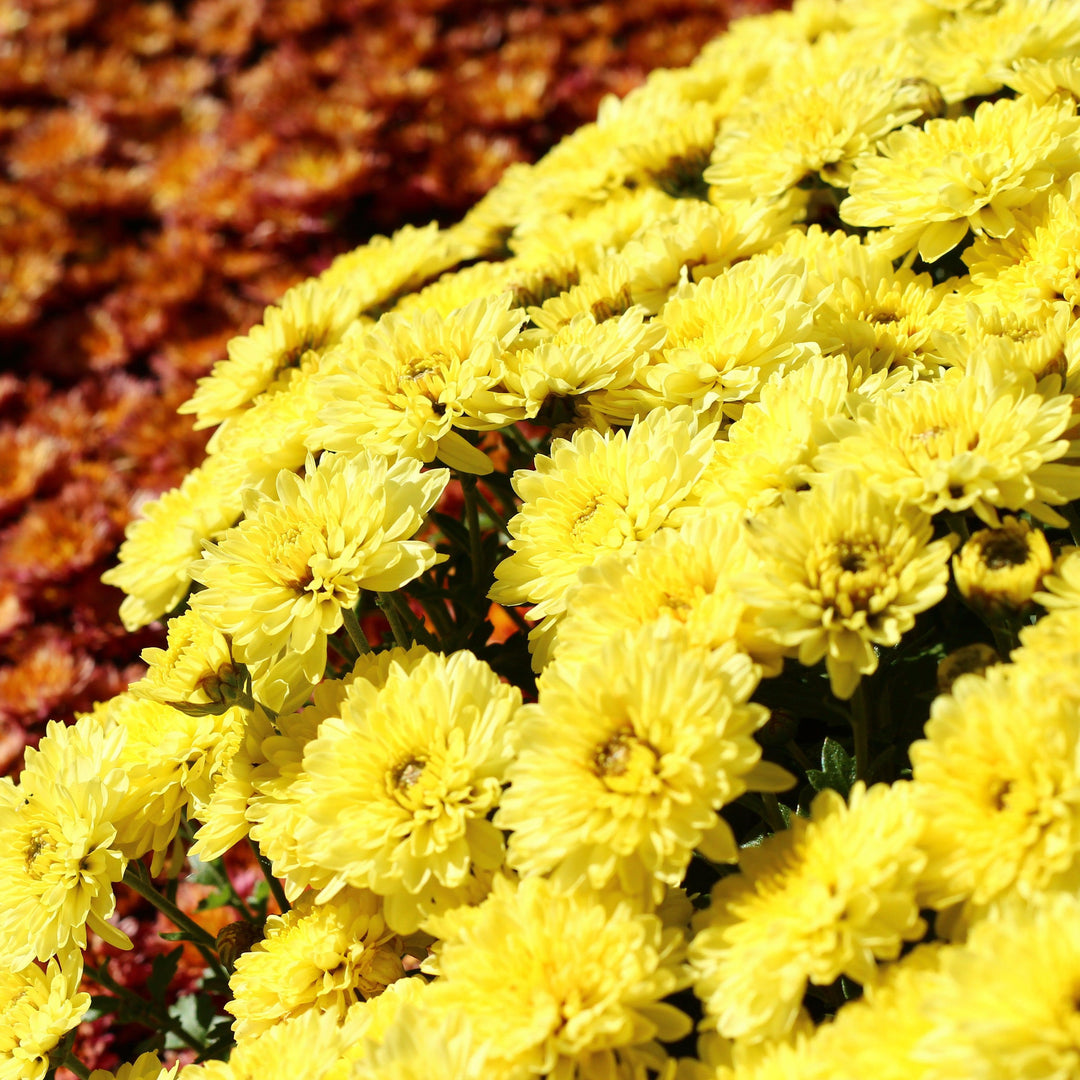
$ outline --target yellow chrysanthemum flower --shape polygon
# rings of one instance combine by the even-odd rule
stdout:
[[[523,1068],[489,1061],[485,1046],[476,1037],[469,1016],[463,1012],[448,1010],[433,1013],[424,1007],[421,1001],[404,1003],[393,1020],[380,1034],[379,1040],[357,1056],[349,1075],[349,1080],[431,1080],[433,1074],[457,1080],[528,1080],[532,1074]]]
[[[165,704],[177,702],[198,705],[218,705],[230,700],[230,692],[242,678],[233,659],[229,640],[197,611],[189,610],[169,621],[166,648],[146,648],[140,656],[148,668],[146,675],[128,688],[132,695]]]
[[[194,414],[197,418],[194,427],[198,429],[216,425],[241,411],[272,384],[282,370],[298,363],[308,350],[320,350],[335,344],[357,312],[349,306],[345,290],[326,287],[315,279],[310,279],[286,291],[279,304],[265,308],[263,320],[245,335],[234,338],[228,343],[228,359],[216,363],[210,375],[201,378],[191,399],[180,406],[177,412]]]
[[[408,650],[397,648],[361,656],[352,670],[341,679],[325,679],[314,689],[312,703],[292,713],[281,714],[272,727],[268,722],[262,726],[258,746],[251,746],[249,741],[237,754],[250,766],[250,784],[246,812],[251,838],[260,844],[262,853],[272,862],[275,874],[283,880],[287,898],[294,901],[307,888],[321,889],[331,883],[333,872],[304,862],[298,852],[296,839],[304,807],[312,793],[310,777],[303,768],[304,751],[326,717],[340,715],[340,707],[350,683],[361,678],[377,687],[384,685],[392,667],[410,671],[428,654],[428,650],[418,645]]]
[[[118,553],[118,564],[102,574],[102,582],[120,588],[127,594],[120,605],[120,617],[130,633],[168,613],[184,599],[191,587],[190,569],[199,559],[204,541],[216,539],[240,517],[242,506],[235,487],[227,495],[218,470],[201,467],[191,471],[177,488],[144,505],[139,516],[128,525]]]
[[[523,402],[503,388],[504,369],[502,355],[524,323],[524,312],[511,306],[512,292],[499,296],[480,299],[444,317],[432,310],[386,315],[373,327],[342,342],[315,379],[314,392],[320,405],[317,421],[307,440],[312,450],[372,451],[393,459],[410,458],[428,462],[438,457],[442,462],[475,474],[492,471],[488,457],[467,442],[454,428],[484,430],[501,427],[524,416]]]
[[[706,511],[695,513],[679,528],[662,529],[645,540],[628,557],[609,557],[580,570],[577,582],[567,595],[567,614],[557,625],[551,651],[563,667],[592,657],[605,644],[624,631],[654,626],[657,638],[677,640],[685,646],[716,650],[732,641],[769,675],[778,674],[782,663],[780,647],[758,633],[752,611],[732,583],[758,565],[736,514]]]
[[[825,659],[833,694],[845,700],[852,696],[861,676],[874,672],[879,664],[875,646],[894,646],[914,624],[916,615],[937,603],[946,593],[952,539],[934,540],[930,517],[912,506],[900,506],[864,486],[855,471],[841,471],[820,487],[786,496],[781,507],[747,521],[750,544],[761,559],[760,569],[740,585],[757,612],[760,631],[808,666]]]
[[[727,1038],[781,1038],[793,1025],[808,982],[826,986],[843,974],[864,984],[875,980],[877,959],[896,959],[904,942],[919,939],[926,929],[916,903],[916,884],[926,858],[917,845],[920,824],[908,784],[877,785],[867,790],[860,781],[852,788],[849,806],[838,793],[827,788],[814,798],[810,820],[793,816],[789,828],[739,852],[741,873],[721,880],[712,889],[710,906],[695,917],[696,935],[688,950],[697,993],[704,1003],[708,1022]]]
[[[975,1080],[998,1080],[1003,1077],[1070,1077],[1080,1072],[1080,1043],[1077,1036],[1076,987],[1080,978],[1080,902],[1072,891],[1033,897],[1030,902],[1014,904],[976,923],[962,947],[941,950],[941,977],[926,995],[924,1009],[933,1019],[933,1027],[916,1046],[913,1055],[928,1080],[950,1080],[959,1075]]]
[[[293,817],[297,831],[295,853],[299,861],[331,871],[333,877],[323,896],[346,884],[370,889],[384,897],[387,924],[399,933],[412,933],[430,913],[466,901],[477,889],[476,873],[498,870],[504,859],[504,838],[486,817],[499,803],[506,768],[514,750],[514,720],[522,698],[519,690],[501,682],[490,668],[466,651],[447,656],[430,653],[408,668],[392,664],[382,686],[358,677],[346,690],[337,715],[325,717],[304,751],[302,767],[307,779]]]
[[[347,1080],[351,1075],[351,1048],[359,1037],[360,1028],[349,1013],[343,1022],[335,1010],[308,1009],[297,1016],[282,1020],[258,1034],[238,1041],[227,1062],[215,1061],[183,1067],[175,1080],[298,1080]]]
[[[695,848],[714,861],[735,861],[737,850],[733,834],[717,811],[747,790],[781,791],[794,781],[784,770],[763,761],[753,733],[769,719],[765,707],[746,704],[757,682],[751,661],[731,644],[712,653],[687,649],[683,641],[668,641],[646,630],[618,635],[588,660],[564,675],[560,663],[552,664],[541,679],[538,703],[521,710],[521,751],[506,773],[510,783],[494,822],[510,832],[508,864],[523,873],[550,873],[556,883],[569,888],[586,881],[597,890],[616,885],[620,894],[650,903],[660,900],[664,885],[680,884]]]
[[[126,789],[125,776],[113,763],[122,742],[122,732],[106,732],[85,722],[68,728],[51,721],[38,749],[26,750],[26,764],[17,786],[6,779],[0,786],[0,951],[15,971],[36,959],[42,961],[86,945],[87,927],[115,946],[131,948],[127,936],[106,922],[116,906],[112,886],[122,878],[128,859],[117,849],[115,818]]]
[[[963,373],[929,382],[917,382],[879,401],[864,404],[853,419],[839,418],[827,422],[835,441],[823,446],[814,463],[820,470],[853,469],[864,483],[890,498],[914,504],[929,513],[974,511],[988,526],[999,527],[998,509],[1025,510],[1042,521],[1063,528],[1067,522],[1052,507],[1080,497],[1080,472],[1073,466],[1056,462],[1069,451],[1069,442],[1061,436],[1072,423],[1071,397],[1063,395],[1045,398],[1037,392],[1033,375],[1020,371],[1003,372],[992,363],[979,363]]]
[[[145,1052],[134,1062],[120,1065],[115,1072],[99,1069],[93,1070],[90,1074],[90,1080],[179,1080],[177,1071],[182,1068],[179,1062],[169,1067],[163,1066],[154,1052]]]
[[[1042,591],[1033,595],[1036,601],[1049,610],[1080,608],[1080,549],[1070,546],[1060,552],[1053,564],[1052,571],[1041,581]]]
[[[32,963],[15,969],[0,964],[0,1080],[43,1080],[50,1067],[49,1053],[69,1030],[77,1026],[90,1005],[90,994],[78,991],[83,967],[81,955],[69,953],[57,960],[51,959],[45,968]]]
[[[516,471],[512,482],[524,505],[510,523],[512,554],[498,565],[489,598],[504,605],[533,603],[531,618],[554,621],[565,609],[565,596],[579,569],[610,553],[629,552],[642,540],[662,527],[695,482],[713,452],[714,424],[700,430],[689,409],[657,410],[630,428],[603,436],[592,430],[577,431],[571,440],[556,439],[548,456],[537,455],[534,469]],[[543,665],[543,649],[534,654],[534,665]]]
[[[937,260],[961,242],[969,231],[1006,237],[1016,226],[1013,210],[1028,203],[1056,180],[1080,166],[1080,126],[1072,106],[1038,105],[1026,98],[981,103],[971,117],[931,120],[921,129],[909,126],[891,134],[879,144],[879,153],[858,160],[847,197],[838,208],[842,219],[850,225],[884,229],[869,240],[873,247],[893,257],[915,250],[928,262]]]
[[[850,179],[854,162],[886,134],[923,114],[926,106],[924,89],[918,81],[897,79],[878,67],[853,67],[843,71],[830,83],[805,86],[760,110],[749,105],[758,98],[748,98],[746,105],[724,120],[712,154],[712,162],[703,177],[712,186],[711,195],[723,200],[776,197],[814,175],[835,186],[845,187]]]
[[[104,702],[80,720],[82,724],[99,726],[105,732],[122,734],[122,741],[112,750],[109,763],[122,769],[126,788],[115,806],[111,821],[116,828],[115,847],[131,859],[153,851],[155,873],[160,869],[179,826],[182,814],[193,800],[209,798],[215,772],[221,766],[230,736],[243,728],[243,714],[236,707],[214,714],[186,714],[155,700],[126,692]]]
[[[658,361],[644,370],[640,379],[666,404],[691,404],[696,411],[715,410],[724,403],[754,400],[771,374],[793,370],[821,351],[814,332],[814,309],[820,301],[808,295],[804,260],[782,255],[756,255],[694,285],[682,284],[656,317],[669,331]]]
[[[941,924],[958,929],[972,923],[991,904],[1013,895],[1024,901],[1049,888],[1075,888],[1080,879],[1080,702],[1072,667],[1058,665],[1000,665],[957,679],[950,693],[934,700],[924,738],[910,747],[916,801],[925,825],[920,843],[929,856],[922,886],[925,902],[937,909],[953,909]]]
[[[1034,595],[1053,565],[1053,558],[1044,532],[1040,529],[1033,529],[1028,522],[1006,515],[1001,528],[975,531],[952,561],[954,579],[961,593],[974,610],[985,617],[994,618],[1007,613],[1017,613],[1031,608]]]
[[[530,877],[515,885],[497,878],[491,895],[477,907],[461,908],[439,919],[433,929],[441,939],[429,964],[440,976],[425,998],[425,1008],[467,1015],[494,1069],[521,1068],[528,1074],[559,1080],[582,1080],[593,1076],[641,1077],[646,1067],[662,1071],[669,1059],[657,1040],[672,1041],[689,1033],[692,1023],[687,1015],[662,999],[686,985],[684,936],[679,929],[665,929],[657,915],[641,913],[628,902],[609,902],[586,889],[566,893],[544,877]]]
[[[335,1012],[341,1019],[358,998],[366,999],[377,995],[403,975],[401,938],[385,925],[378,896],[361,890],[343,890],[327,903],[316,905],[303,901],[283,916],[269,916],[264,938],[237,959],[229,984],[233,998],[224,1008],[237,1019],[232,1027],[238,1040],[258,1035],[282,1020],[310,1010]]]
[[[426,542],[410,540],[450,478],[446,469],[421,473],[420,463],[406,459],[391,464],[381,455],[364,453],[354,456],[325,453],[317,465],[310,457],[304,477],[283,471],[277,478],[276,497],[255,495],[242,522],[206,551],[191,575],[206,587],[194,597],[191,606],[232,639],[234,656],[245,663],[269,659],[286,646],[304,658],[303,673],[312,686],[325,670],[327,637],[343,625],[342,609],[355,607],[361,589],[389,591],[403,586],[440,560]]]

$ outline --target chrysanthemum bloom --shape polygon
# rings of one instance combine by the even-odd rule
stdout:
[[[236,700],[230,695],[242,684],[243,676],[233,659],[229,640],[197,611],[189,610],[169,621],[166,648],[146,648],[140,656],[148,667],[146,675],[129,687],[131,695],[165,704],[182,703],[217,706]]]
[[[840,468],[856,470],[862,482],[890,498],[914,504],[928,513],[973,511],[990,527],[1000,527],[998,509],[1025,510],[1043,522],[1065,528],[1066,520],[1051,507],[1080,497],[1080,469],[1056,461],[1069,451],[1069,441],[1061,436],[1072,422],[1070,395],[1045,398],[1036,392],[1034,377],[1023,371],[1003,372],[991,364],[977,364],[970,370],[930,382],[917,382],[878,403],[861,406],[854,419],[836,418],[827,423],[837,441],[823,445],[814,466],[824,471]]]
[[[404,1002],[390,1023],[379,1034],[378,1041],[372,1041],[370,1029],[365,1029],[363,1041],[350,1048],[349,1055],[353,1063],[348,1076],[352,1080],[431,1080],[434,1062],[439,1074],[459,1080],[528,1080],[531,1075],[527,1070],[489,1061],[486,1048],[476,1036],[468,1013],[451,1010],[433,1011],[424,1008],[424,997],[414,1001]],[[419,979],[409,979],[405,983],[422,984]]]
[[[536,330],[523,332],[506,355],[505,385],[525,401],[527,416],[535,416],[549,397],[578,398],[585,397],[605,388],[622,388],[630,383],[648,360],[649,353],[664,340],[664,327],[652,322],[644,323],[645,309],[635,306],[617,318],[599,322],[590,314],[580,313],[553,334]]]
[[[654,625],[658,638],[677,639],[689,647],[717,650],[733,641],[770,675],[778,674],[783,661],[780,647],[758,632],[751,609],[732,584],[759,563],[749,548],[742,525],[735,513],[693,511],[682,527],[662,529],[645,540],[627,557],[613,556],[583,568],[567,596],[567,614],[558,624],[552,650],[563,666],[590,658],[608,641],[626,631]]]
[[[916,903],[916,884],[926,858],[917,845],[920,824],[908,784],[877,785],[867,790],[860,781],[852,789],[849,806],[838,793],[828,788],[814,797],[810,820],[794,816],[789,828],[739,852],[741,873],[721,880],[713,887],[710,906],[695,917],[696,934],[689,951],[697,993],[704,1003],[708,1019],[726,1038],[779,1038],[793,1025],[808,982],[826,986],[843,974],[863,984],[876,978],[876,960],[897,958],[904,941],[916,940],[926,931]]]
[[[961,593],[974,610],[990,619],[1006,613],[1018,613],[1033,606],[1033,596],[1053,566],[1053,557],[1042,529],[1033,529],[1028,522],[1006,515],[1000,529],[983,529],[972,534],[952,561],[954,578]]]
[[[138,1057],[135,1062],[120,1065],[115,1072],[95,1069],[90,1074],[90,1080],[177,1080],[178,1072],[182,1067],[179,1061],[170,1067],[163,1066],[155,1053],[147,1052]]]
[[[276,497],[254,494],[243,521],[207,550],[191,575],[206,587],[193,600],[192,606],[232,639],[234,656],[245,663],[269,659],[286,647],[303,657],[303,674],[313,685],[325,670],[327,637],[343,625],[342,609],[355,607],[361,588],[387,592],[399,588],[440,560],[426,542],[410,540],[449,480],[448,470],[421,471],[420,463],[406,459],[391,464],[382,455],[363,453],[353,456],[326,453],[317,464],[310,457],[304,477],[283,471],[277,478]]]
[[[1038,105],[1026,98],[981,103],[971,117],[929,120],[922,129],[908,126],[887,136],[878,146],[878,153],[858,160],[847,197],[840,205],[840,216],[848,225],[885,228],[871,239],[872,246],[893,257],[916,250],[925,261],[934,262],[961,242],[970,230],[999,237],[1008,235],[1016,226],[1013,210],[1030,202],[1059,176],[1066,176],[1080,164],[1078,145],[1080,126],[1071,103]]]
[[[668,640],[648,630],[619,634],[587,660],[564,674],[558,661],[544,671],[537,704],[522,709],[519,754],[506,773],[510,783],[494,822],[511,833],[507,863],[524,874],[550,873],[556,883],[569,888],[586,881],[594,888],[617,887],[620,893],[648,904],[661,899],[664,884],[679,885],[695,849],[717,862],[734,862],[738,855],[734,835],[717,811],[747,790],[778,791],[790,786],[793,778],[780,768],[764,761],[752,734],[769,718],[766,708],[746,703],[757,682],[751,661],[731,644],[712,653],[687,648],[683,640]]]
[[[1035,594],[1034,599],[1049,610],[1080,608],[1080,549],[1070,546],[1063,550],[1054,561],[1052,572],[1041,580],[1042,591]]]
[[[213,426],[238,413],[269,387],[283,369],[296,364],[307,351],[325,349],[339,341],[348,323],[357,313],[344,289],[327,287],[315,279],[310,279],[287,291],[278,304],[265,309],[262,323],[254,327],[245,335],[234,338],[228,343],[228,359],[216,363],[211,374],[201,378],[191,399],[180,406],[177,412],[195,414],[195,429]]]
[[[230,736],[238,737],[244,722],[241,710],[234,708],[212,714],[184,713],[166,704],[126,692],[96,706],[92,712],[80,718],[80,725],[99,728],[103,733],[121,732],[123,738],[114,750],[109,763],[122,771],[126,788],[113,810],[112,824],[116,827],[115,847],[129,858],[137,858],[148,852],[154,852],[153,872],[159,872],[184,813],[196,801],[209,798],[215,772],[220,769]]]
[[[715,424],[699,428],[689,409],[657,410],[630,428],[603,436],[592,430],[577,431],[571,440],[554,440],[549,456],[537,455],[534,470],[518,470],[512,482],[524,505],[510,523],[512,554],[495,568],[495,583],[488,598],[505,605],[533,603],[531,618],[552,621],[564,611],[565,595],[579,569],[610,553],[628,552],[663,525],[694,483],[712,455]],[[542,651],[533,657],[535,666],[543,663]]]
[[[119,587],[127,594],[120,607],[120,615],[126,629],[130,632],[150,623],[175,608],[191,589],[190,569],[199,559],[204,541],[214,539],[234,524],[241,511],[240,502],[234,491],[231,498],[223,498],[218,476],[212,471],[196,468],[186,476],[181,485],[142,507],[142,515],[127,526],[124,541],[118,552],[118,565],[102,573],[102,582]]]
[[[7,960],[0,967],[0,1080],[42,1080],[49,1069],[49,1054],[67,1032],[78,1025],[90,1004],[90,994],[78,991],[83,969],[82,958],[77,952],[68,952],[59,959],[51,959],[44,969],[34,963],[17,968],[9,968]]]
[[[821,1080],[859,1080],[872,1075],[877,1080],[925,1080],[924,1063],[915,1059],[915,1051],[935,1025],[935,1015],[928,1006],[930,996],[944,980],[940,972],[941,961],[948,947],[936,942],[918,946],[899,960],[882,968],[876,982],[863,987],[863,996],[842,1005],[832,1023],[820,1025],[804,1046],[808,1057],[826,1066]],[[794,1071],[792,1077],[801,1077],[801,1072]]]
[[[479,907],[461,908],[439,919],[434,930],[441,939],[429,964],[441,977],[428,991],[425,1008],[465,1013],[495,1068],[518,1067],[529,1075],[565,1080],[597,1076],[641,1076],[647,1067],[662,1070],[668,1058],[657,1040],[672,1041],[690,1033],[691,1018],[662,999],[686,985],[683,931],[664,928],[658,915],[642,913],[627,901],[599,895],[586,888],[566,893],[546,878],[530,877],[516,884],[497,878],[492,893]]]
[[[914,624],[916,615],[937,603],[946,593],[952,539],[934,540],[930,517],[914,507],[899,505],[864,486],[855,471],[843,471],[831,477],[820,487],[786,496],[781,508],[747,521],[750,543],[761,559],[760,568],[740,584],[748,600],[755,606],[761,634],[770,637],[807,667],[825,659],[833,693],[844,701],[852,696],[861,676],[873,673],[879,664],[875,646],[894,646]]]
[[[103,733],[83,725],[65,729],[53,721],[37,750],[26,750],[26,765],[17,786],[6,779],[0,787],[0,951],[15,970],[37,959],[43,961],[76,947],[85,949],[87,926],[112,945],[131,947],[126,936],[106,922],[116,906],[112,886],[122,878],[127,860],[116,847],[115,815],[126,789],[123,773],[112,764],[123,738],[119,732]]]
[[[1057,661],[1056,670],[1040,665],[998,665],[957,680],[950,693],[934,700],[924,738],[911,746],[915,799],[925,826],[920,843],[929,857],[921,886],[924,901],[938,910],[950,909],[948,926],[960,928],[973,922],[989,905],[1013,894],[1025,901],[1048,888],[1075,888],[1080,874],[1080,698],[1071,669]]]
[[[727,439],[716,443],[715,453],[689,495],[686,502],[722,512],[747,511],[755,514],[779,501],[784,492],[804,488],[813,472],[811,464],[818,448],[814,430],[820,421],[846,415],[846,405],[851,384],[847,359],[835,356],[815,356],[800,368],[782,375],[774,375],[761,387],[760,400],[746,405],[740,417],[727,428]]]
[[[442,319],[434,310],[384,316],[375,326],[346,338],[334,351],[314,384],[320,406],[319,421],[309,437],[309,447],[348,451],[369,450],[393,458],[411,458],[426,462],[435,458],[471,473],[491,472],[491,462],[453,428],[484,430],[501,427],[524,416],[523,401],[502,388],[504,369],[501,355],[514,339],[526,318],[520,309],[511,308],[512,293],[480,299]]]
[[[258,1034],[238,1041],[226,1062],[216,1061],[184,1066],[177,1080],[295,1080],[299,1076],[309,1080],[339,1080],[350,1075],[348,1063],[351,1059],[351,1049],[359,1035],[359,1026],[349,1013],[343,1022],[335,1010],[309,1009],[296,1016],[284,1019]]]
[[[913,1056],[926,1080],[948,1080],[959,1075],[976,1080],[997,1080],[1002,1077],[1070,1077],[1080,1071],[1080,1047],[1077,1040],[1076,989],[1080,976],[1080,903],[1072,890],[1036,895],[1026,902],[1010,904],[976,923],[963,945],[941,950],[941,977],[924,997],[924,1013],[932,1018],[932,1027],[914,1048]]]
[[[386,986],[404,975],[401,938],[385,925],[378,896],[363,890],[343,890],[327,903],[314,905],[308,899],[281,916],[269,916],[264,939],[238,958],[229,983],[233,998],[225,1007],[236,1019],[233,1027],[237,1040],[259,1034],[283,1019],[311,1010],[335,1012],[341,1019],[358,998],[368,999],[382,992]]]
[[[773,373],[793,370],[821,351],[813,327],[813,313],[819,301],[808,295],[804,262],[788,255],[757,255],[695,285],[688,283],[678,288],[656,318],[669,332],[657,362],[643,371],[640,380],[667,405],[690,404],[697,411],[718,409],[724,403],[756,400],[762,386]]]
[[[810,177],[818,176],[833,186],[845,187],[850,179],[854,161],[890,131],[922,115],[926,106],[924,86],[915,80],[902,80],[876,66],[843,70],[832,83],[806,86],[775,101],[769,100],[761,112],[749,105],[758,100],[754,95],[722,122],[710,165],[703,175],[714,197],[725,200],[765,198],[778,196]]]
[[[308,887],[318,890],[331,883],[333,871],[304,862],[297,849],[298,820],[304,819],[304,808],[312,792],[311,780],[303,766],[304,751],[326,717],[340,715],[340,707],[350,684],[360,678],[378,687],[384,685],[392,668],[413,669],[430,651],[417,644],[409,649],[395,648],[360,656],[352,671],[340,679],[325,679],[314,688],[312,704],[279,716],[272,727],[268,722],[260,727],[261,739],[255,747],[247,739],[237,755],[250,769],[250,787],[242,812],[250,826],[250,837],[260,844],[261,851],[272,863],[275,875],[282,879],[287,898],[294,901]]]
[[[308,778],[294,816],[297,859],[334,874],[323,898],[345,884],[371,889],[384,897],[387,925],[402,933],[412,933],[430,913],[464,901],[475,889],[475,872],[499,869],[504,859],[504,836],[487,818],[501,797],[505,771],[514,751],[514,720],[521,701],[520,691],[498,680],[492,669],[466,651],[447,656],[430,653],[409,669],[392,664],[383,686],[358,678],[347,690],[338,715],[326,717],[304,752],[302,767]]]
[[[1002,661],[1001,657],[994,648],[984,643],[976,642],[959,648],[949,653],[937,664],[936,679],[938,692],[943,694],[951,692],[952,686],[961,675],[970,674],[980,674],[989,667]]]

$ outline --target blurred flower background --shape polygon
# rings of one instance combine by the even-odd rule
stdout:
[[[246,332],[287,288],[324,268],[334,256],[404,224],[455,221],[514,161],[532,161],[594,114],[604,94],[624,95],[655,67],[684,65],[735,16],[780,6],[768,0],[593,0],[530,2],[454,0],[0,0],[0,772],[14,773],[50,718],[64,721],[119,692],[143,671],[139,651],[164,642],[160,624],[127,635],[116,614],[122,593],[99,582],[139,506],[173,487],[202,460],[207,435],[175,412],[235,336]]]

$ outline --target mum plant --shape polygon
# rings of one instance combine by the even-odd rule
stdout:
[[[108,581],[123,588],[128,627],[169,619],[168,648],[147,652],[147,677],[67,728],[52,727],[18,781],[0,787],[0,938],[7,967],[3,1075],[40,1077],[69,1055],[70,1033],[92,1003],[78,988],[88,931],[121,945],[112,890],[122,881],[160,906],[206,959],[202,1006],[162,1013],[162,1033],[199,1060],[169,1065],[152,1051],[116,1074],[126,1080],[258,1078],[469,1078],[1066,1077],[1080,1070],[1075,988],[1080,980],[1080,572],[1076,419],[1080,228],[1080,5],[1072,0],[808,2],[787,13],[740,21],[686,69],[661,71],[531,166],[517,166],[455,226],[405,229],[341,257],[272,307],[182,407],[213,433],[205,462],[133,524]],[[269,875],[266,891],[234,901],[246,916],[214,938],[169,898],[185,858],[204,868],[247,839]]]

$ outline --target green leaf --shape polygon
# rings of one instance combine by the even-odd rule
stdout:
[[[182,945],[167,953],[158,955],[153,958],[150,975],[146,982],[146,988],[152,1000],[158,1002],[164,1002],[168,988],[176,972],[181,957],[183,953]]]
[[[179,998],[168,1008],[168,1015],[195,1039],[205,1046],[221,1038],[222,1034],[221,1028],[231,1025],[231,1018],[218,1012],[213,1000],[207,993],[192,993]],[[185,1045],[178,1037],[169,1032],[166,1041],[166,1049],[173,1049]]]
[[[830,737],[826,737],[822,750],[822,762],[823,786],[837,791],[846,799],[855,780],[856,770],[854,757],[848,754],[841,744]]]

